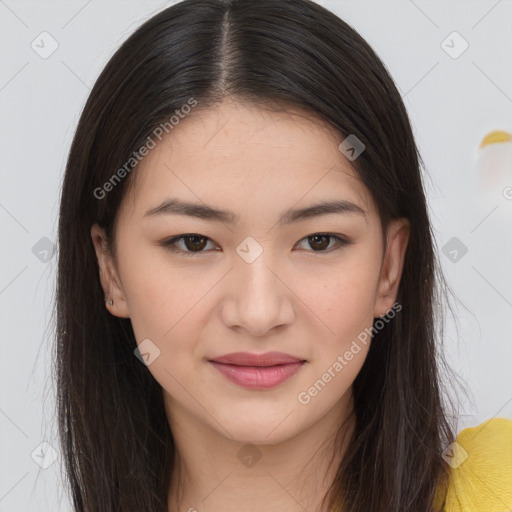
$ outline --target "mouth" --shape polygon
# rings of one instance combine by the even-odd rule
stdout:
[[[282,383],[295,375],[306,361],[288,354],[273,352],[262,354],[240,353],[229,354],[209,360],[209,363],[221,373],[225,378],[234,383],[243,387],[251,389],[270,389]]]

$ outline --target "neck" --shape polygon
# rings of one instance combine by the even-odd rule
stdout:
[[[326,415],[295,437],[272,444],[254,444],[231,439],[192,418],[166,395],[166,405],[175,445],[172,478],[168,496],[169,512],[238,512],[242,510],[249,512],[305,512],[327,512],[321,502],[335,476],[341,462],[354,427],[354,415],[349,416],[350,393]]]

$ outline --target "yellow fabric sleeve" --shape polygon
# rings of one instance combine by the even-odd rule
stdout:
[[[512,512],[512,420],[503,418],[494,418],[484,422],[476,427],[463,429],[457,437],[456,442],[445,450],[444,457],[451,466],[451,475],[447,490],[436,495],[436,503],[439,507],[445,498],[443,512]]]

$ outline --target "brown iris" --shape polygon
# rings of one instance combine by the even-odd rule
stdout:
[[[314,249],[323,250],[327,248],[329,245],[329,239],[332,238],[328,235],[324,235],[318,234],[320,235],[315,235],[308,237],[308,242],[309,240],[310,246]]]
[[[201,251],[203,250],[205,246],[207,241],[206,237],[199,235],[188,235],[183,237],[183,241],[187,249],[192,252]],[[192,239],[192,243],[188,243],[191,241]]]

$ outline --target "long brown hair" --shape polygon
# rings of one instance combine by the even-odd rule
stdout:
[[[129,319],[115,317],[107,311],[89,228],[96,222],[105,229],[113,249],[116,212],[137,171],[136,165],[100,199],[97,191],[140,149],[157,127],[193,98],[199,108],[210,108],[228,96],[256,104],[298,108],[326,122],[343,137],[353,134],[366,145],[365,151],[351,163],[375,199],[384,232],[391,218],[408,217],[411,230],[397,301],[403,308],[374,338],[366,360],[353,385],[355,428],[348,450],[325,499],[333,509],[343,506],[344,512],[431,512],[435,493],[448,474],[441,453],[454,437],[441,386],[443,304],[447,303],[447,289],[437,257],[421,175],[423,167],[403,101],[383,63],[362,37],[336,15],[308,0],[185,0],[161,11],[138,28],[113,55],[98,78],[83,109],[69,153],[62,189],[58,234],[58,270],[56,312],[56,363],[58,422],[66,473],[75,512],[167,512],[167,495],[170,483],[174,443],[164,408],[161,386],[133,354],[137,345]]]

